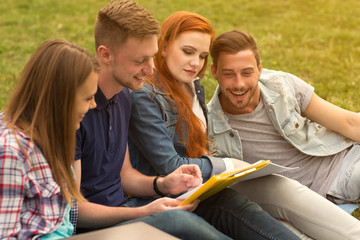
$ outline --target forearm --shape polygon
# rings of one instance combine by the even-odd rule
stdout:
[[[156,194],[154,190],[153,189],[153,181],[155,177],[153,176],[147,176],[141,173],[132,167],[129,157],[129,151],[127,150],[124,161],[122,169],[120,173],[121,177],[121,182],[124,192],[134,197],[142,197],[155,196]]]
[[[353,140],[353,141],[360,142],[360,115],[359,113],[349,112],[349,116],[347,119],[347,125],[350,127],[342,134],[345,136]]]
[[[156,185],[158,190],[162,195],[166,195],[169,194],[169,190],[166,187],[164,183],[164,177],[159,177],[155,180],[156,176],[146,176],[138,172],[138,176],[133,179],[135,180],[131,181],[126,181],[126,182],[123,186],[124,191],[128,194],[134,197],[148,197],[155,196],[159,195],[155,192],[154,185],[155,184]]]
[[[354,141],[360,142],[360,114],[343,109],[337,106],[330,103],[319,97],[314,93],[306,109],[303,114],[311,120],[318,123],[323,126],[331,130],[341,134],[346,137]]]
[[[143,217],[147,216],[150,214],[145,206],[143,207],[137,207],[133,208],[127,207],[110,207],[89,202],[78,203],[78,227],[94,228],[98,228],[111,226],[122,222]]]

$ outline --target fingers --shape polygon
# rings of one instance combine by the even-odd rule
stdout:
[[[189,204],[181,206],[178,206],[177,209],[181,209],[186,211],[193,212],[197,207],[200,202],[200,200],[195,200],[195,201]]]
[[[201,177],[201,171],[198,165],[192,164],[186,164],[181,166],[177,169],[181,170],[181,173],[184,173],[192,175],[196,177]]]
[[[178,205],[184,201],[182,200],[165,197],[164,197],[156,200],[152,203],[149,204],[154,206],[151,208],[156,208],[155,213],[158,212],[166,211],[167,210],[178,209],[187,211],[192,212],[196,209],[200,201],[199,200],[195,200],[195,201],[189,204],[181,206]]]
[[[196,187],[202,183],[202,177],[200,176],[197,177],[192,175],[191,175],[186,174],[182,175],[182,182],[183,180],[188,188],[192,188]]]

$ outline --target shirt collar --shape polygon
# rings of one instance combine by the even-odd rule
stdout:
[[[107,99],[101,90],[99,86],[98,85],[98,89],[95,95],[95,100],[97,105],[96,109],[98,110],[102,110],[108,106],[110,104],[119,102],[118,101],[118,96],[121,91],[123,91],[124,88],[118,93],[114,95],[111,99]]]

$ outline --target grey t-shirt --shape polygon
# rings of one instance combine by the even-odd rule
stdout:
[[[253,163],[261,159],[269,159],[273,162],[284,166],[293,167],[300,167],[297,169],[283,173],[283,175],[296,180],[325,197],[330,187],[336,176],[342,160],[347,151],[347,149],[335,155],[323,157],[310,156],[303,153],[285,140],[277,131],[274,127],[265,109],[262,98],[253,113],[238,115],[225,114],[229,117],[229,123],[232,128],[238,131],[241,139],[244,161]],[[296,97],[303,112],[306,109],[314,91],[313,87],[302,81],[293,78],[289,78],[289,82],[293,85],[296,92]]]

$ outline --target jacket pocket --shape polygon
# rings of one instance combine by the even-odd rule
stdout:
[[[306,131],[307,133],[306,126],[306,119],[297,113],[291,113],[289,118],[285,121],[283,122],[282,127],[283,132],[285,136],[286,136],[293,142],[299,144],[303,144],[306,140],[307,142],[307,136]]]

